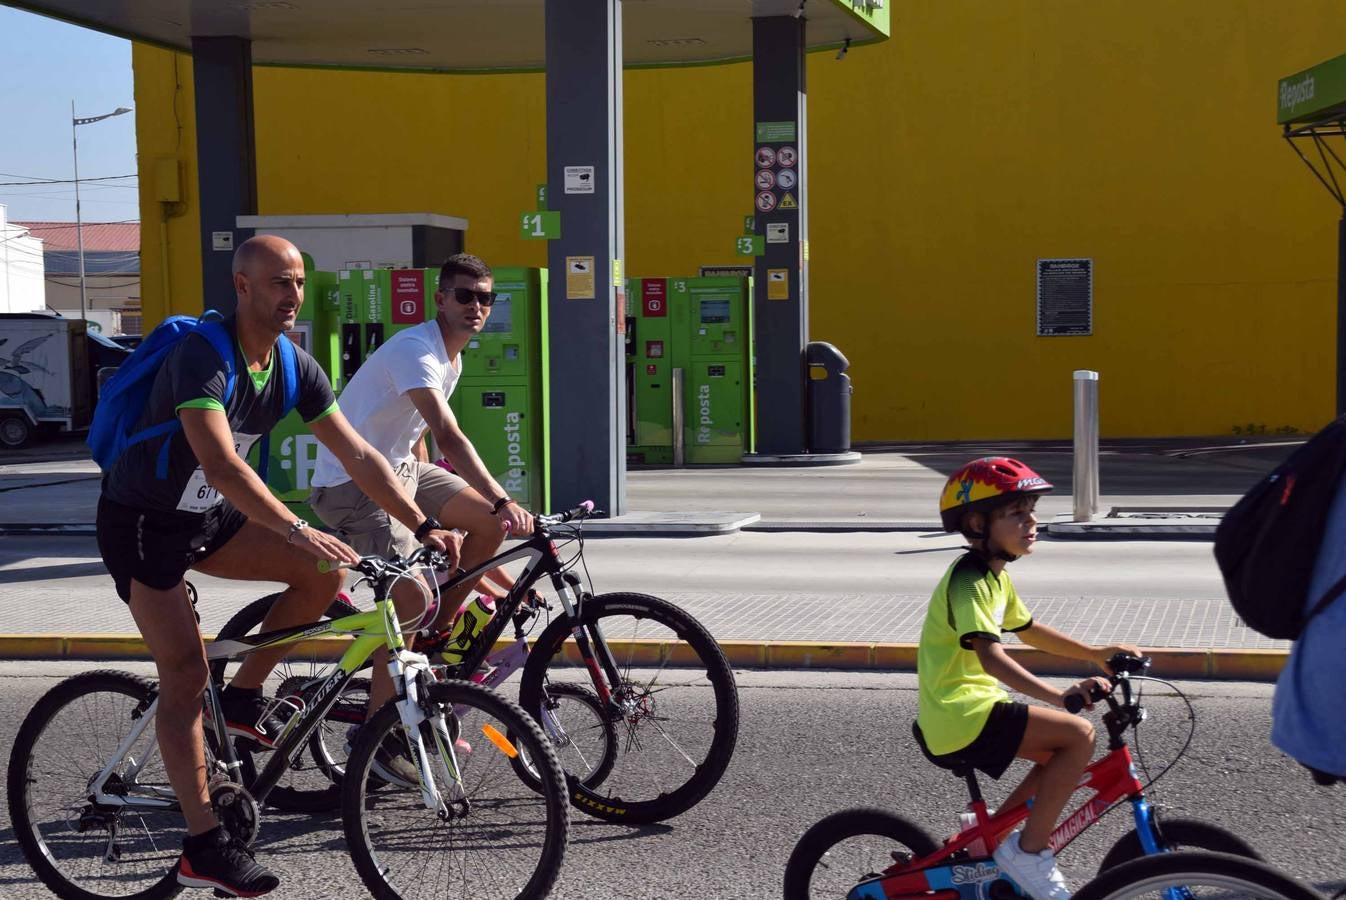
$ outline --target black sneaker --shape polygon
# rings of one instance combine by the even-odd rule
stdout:
[[[279,883],[277,876],[255,861],[251,851],[218,827],[211,832],[195,837],[188,837],[184,842],[184,850],[179,862],[177,878],[178,883],[187,887],[214,888],[219,895],[249,898],[263,895],[275,889]]]
[[[264,749],[273,749],[276,741],[286,725],[286,719],[280,714],[290,708],[286,706],[279,706],[267,712],[272,703],[263,695],[260,689],[247,690],[228,687],[220,693],[220,704],[225,720],[227,733],[231,736],[248,740]]]
[[[420,775],[412,760],[402,728],[398,726],[384,737],[374,755],[371,771],[385,782],[401,787],[415,787],[420,785]]]

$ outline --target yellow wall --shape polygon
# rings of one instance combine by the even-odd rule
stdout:
[[[884,45],[809,56],[811,338],[834,341],[852,361],[855,440],[1068,437],[1072,369],[1099,369],[1103,436],[1218,435],[1247,427],[1315,429],[1333,412],[1336,206],[1286,145],[1274,123],[1275,80],[1343,52],[1346,9],[1333,0],[1306,0],[1292,6],[1253,0],[1081,4],[1070,0],[906,0],[894,6],[893,38]],[[260,213],[429,211],[469,217],[468,247],[495,264],[543,264],[543,246],[517,238],[517,221],[546,172],[541,75],[447,76],[266,69],[255,70]],[[735,262],[731,243],[751,205],[751,68],[736,66],[628,71],[626,78],[627,270],[631,275],[691,273],[701,264]],[[135,47],[140,163],[175,153],[187,163],[185,183],[195,192],[190,60],[179,56],[176,134],[173,53]],[[1054,256],[1093,257],[1096,301],[1093,337],[1037,338],[1034,317],[1034,260]],[[199,249],[192,197],[186,215],[169,220],[174,311],[199,310]],[[143,202],[145,306],[150,319],[162,294],[156,202]]]

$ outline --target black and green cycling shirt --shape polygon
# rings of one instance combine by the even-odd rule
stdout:
[[[218,353],[206,338],[192,333],[169,352],[157,374],[136,431],[172,419],[183,408],[215,409],[226,413],[237,449],[242,456],[279,422],[284,406],[284,393],[277,350],[272,352],[270,365],[262,372],[248,372],[237,342],[236,321],[232,316],[221,323],[230,336],[236,377],[232,396],[225,402],[226,371]],[[118,458],[104,480],[103,489],[109,500],[128,506],[150,510],[202,513],[220,501],[220,496],[205,480],[198,461],[181,430],[170,432],[168,477],[156,478],[156,461],[164,441],[155,438],[131,446]],[[297,395],[296,410],[306,423],[319,420],[337,409],[331,383],[317,362],[303,349],[296,346]]]
[[[985,671],[971,642],[973,638],[986,638],[998,642],[1003,631],[1021,631],[1033,625],[1031,615],[1014,588],[1007,571],[995,574],[981,555],[969,551],[951,565],[932,595],[918,647],[919,726],[932,754],[948,754],[966,746],[979,736],[994,705],[1009,698],[997,679]]]

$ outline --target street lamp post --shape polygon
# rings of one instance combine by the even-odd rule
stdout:
[[[72,142],[74,157],[74,177],[76,208],[76,214],[81,312],[80,317],[83,321],[86,317],[87,298],[84,251],[82,235],[82,221],[79,190],[78,159],[77,126],[89,124],[109,118],[131,112],[131,108],[119,107],[111,113],[90,117],[75,117],[75,103],[72,99]]]

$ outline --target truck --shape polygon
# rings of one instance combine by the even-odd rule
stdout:
[[[56,431],[75,431],[88,428],[94,404],[92,375],[90,369],[86,321],[47,313],[0,313],[0,449],[14,449],[25,446],[41,434]]]

